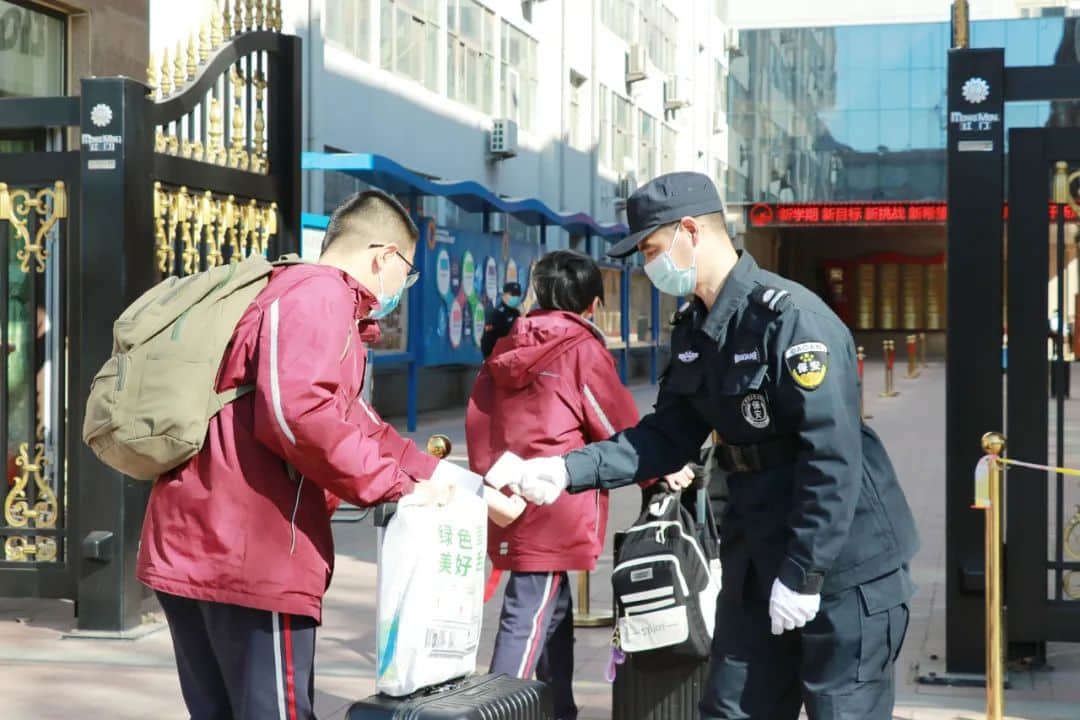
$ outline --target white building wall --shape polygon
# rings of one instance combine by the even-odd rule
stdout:
[[[810,2],[803,0],[727,0],[730,21],[734,26],[742,28],[769,28],[927,22],[939,22],[949,20],[951,13],[952,0],[906,0],[902,2],[887,2],[860,0],[817,0]],[[1035,16],[1044,8],[1065,7],[1071,15],[1080,10],[1080,3],[1076,0],[969,0],[969,13],[971,20],[1005,19],[1021,17],[1025,9]]]
[[[537,197],[555,209],[588,212],[601,222],[621,220],[616,195],[619,177],[632,170],[639,185],[650,178],[640,177],[640,111],[656,119],[655,168],[661,172],[662,125],[677,132],[673,168],[698,170],[714,176],[727,164],[727,134],[713,132],[715,62],[726,65],[725,22],[716,15],[723,4],[713,0],[657,0],[657,6],[669,8],[679,21],[673,47],[680,94],[690,105],[673,113],[664,113],[664,74],[653,64],[648,79],[626,85],[626,54],[638,39],[638,6],[647,0],[631,0],[634,20],[629,38],[618,37],[601,22],[601,0],[549,0],[531,3],[532,21],[526,20],[518,0],[479,0],[495,13],[500,36],[504,19],[538,41],[537,119],[533,132],[520,128],[517,157],[492,163],[486,152],[490,128],[502,105],[499,76],[502,42],[495,44],[495,114],[488,115],[447,97],[447,35],[443,27],[438,49],[439,85],[431,91],[413,80],[379,67],[380,7],[382,0],[370,0],[368,57],[362,59],[326,40],[327,4],[343,0],[283,0],[285,29],[301,35],[304,45],[304,149],[321,151],[328,147],[384,155],[417,172],[442,179],[478,181],[502,195]],[[601,86],[633,101],[631,121],[631,167],[601,161],[598,151],[599,133],[609,131],[601,125],[599,98]],[[151,0],[151,49],[159,52],[195,30],[210,8],[211,0]],[[579,116],[586,133],[577,147],[570,143],[570,72],[583,79]],[[317,173],[305,173],[304,209],[323,212],[324,181]],[[447,0],[434,1],[445,26]],[[568,240],[549,230],[549,244],[557,246]]]

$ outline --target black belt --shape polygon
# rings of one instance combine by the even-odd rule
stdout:
[[[796,457],[796,442],[791,438],[778,438],[759,443],[743,445],[721,444],[716,447],[715,461],[722,470],[733,473],[763,472],[780,466],[792,464]]]

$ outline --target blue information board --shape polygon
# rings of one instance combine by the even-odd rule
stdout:
[[[510,280],[520,282],[524,292],[528,286],[530,266],[540,254],[537,243],[512,240],[505,234],[490,234],[437,227],[430,220],[420,224],[422,231],[418,262],[421,272],[419,291],[420,308],[413,321],[419,324],[419,333],[411,336],[418,339],[419,363],[425,366],[456,364],[480,365],[483,361],[480,345],[486,314],[500,302],[502,285]]]

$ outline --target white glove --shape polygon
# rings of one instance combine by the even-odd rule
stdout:
[[[769,612],[771,620],[771,632],[775,635],[780,635],[785,631],[803,627],[815,617],[820,608],[820,594],[808,595],[794,592],[784,585],[780,580],[776,579],[773,584],[769,604]]]
[[[525,471],[525,461],[512,452],[506,451],[500,456],[496,462],[488,471],[484,479],[487,484],[496,489],[500,489],[511,484],[519,485]]]
[[[694,474],[692,469],[687,465],[676,472],[666,475],[662,478],[661,482],[670,492],[678,492],[690,487],[694,480]]]
[[[523,473],[519,480],[509,484],[512,491],[539,505],[548,505],[555,502],[568,485],[569,479],[564,459],[560,455],[555,457],[537,458],[524,461],[522,467]]]

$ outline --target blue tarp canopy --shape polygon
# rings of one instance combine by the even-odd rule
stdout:
[[[520,199],[500,197],[479,183],[472,181],[453,182],[429,179],[410,170],[384,156],[368,153],[331,153],[303,152],[301,160],[303,170],[335,171],[344,173],[395,195],[407,195],[443,197],[468,212],[481,213],[486,211],[509,214],[525,225],[558,227],[573,235],[602,237],[610,241],[623,237],[629,232],[623,223],[601,224],[585,213],[566,214],[554,211],[537,198]]]

